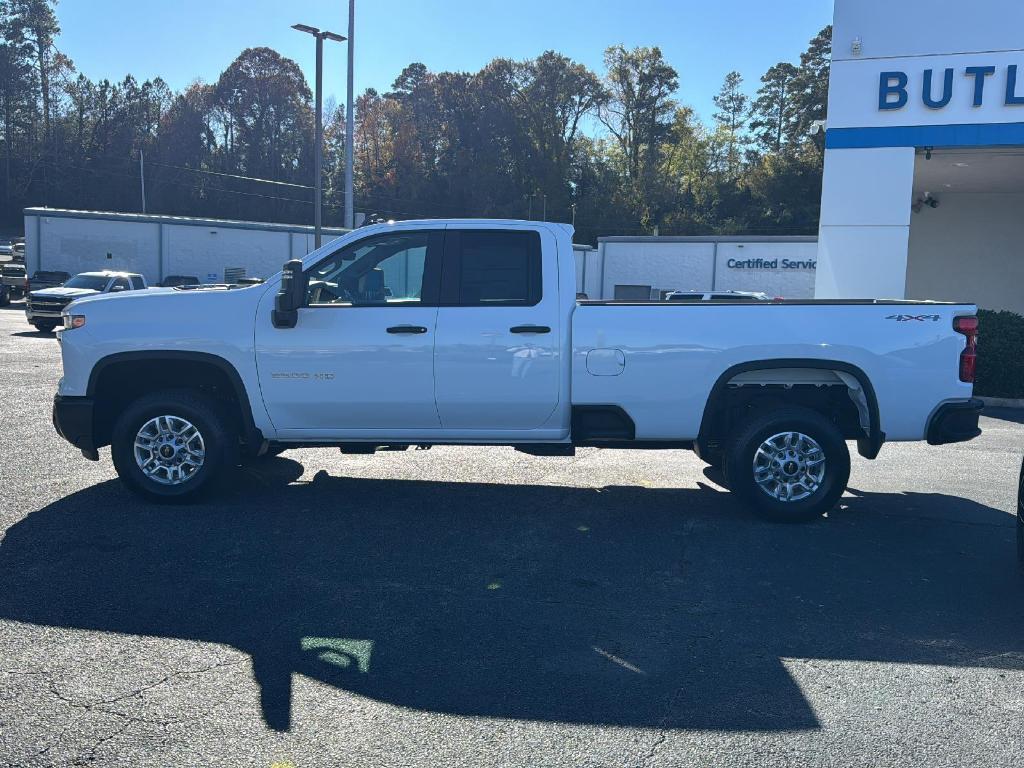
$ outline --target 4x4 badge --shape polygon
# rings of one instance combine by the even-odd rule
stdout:
[[[898,322],[916,321],[920,322],[929,321],[939,321],[941,316],[932,314],[926,315],[916,315],[894,314],[886,317],[887,320],[894,320]]]

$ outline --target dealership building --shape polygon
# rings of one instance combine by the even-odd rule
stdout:
[[[972,301],[984,308],[1024,311],[1024,4],[1019,0],[981,0],[969,5],[949,0],[908,3],[874,0],[836,0],[815,297],[820,298],[867,297],[927,298]]]

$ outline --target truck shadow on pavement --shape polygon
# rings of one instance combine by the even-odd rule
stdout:
[[[591,488],[343,478],[317,474],[311,482],[295,483],[302,467],[281,457],[244,476],[239,489],[198,507],[154,506],[135,500],[113,480],[84,490],[41,509],[10,528],[0,546],[0,617],[33,624],[227,643],[250,655],[265,720],[275,730],[291,728],[293,673],[395,705],[460,715],[659,728],[751,730],[810,729],[820,724],[791,671],[796,667],[818,696],[850,696],[816,660],[856,660],[1019,669],[1024,663],[1024,626],[1010,515],[971,501],[938,494],[857,494],[819,524],[775,526],[754,520],[725,493],[704,484],[697,489]]]

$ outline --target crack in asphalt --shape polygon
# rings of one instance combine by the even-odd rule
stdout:
[[[653,761],[659,748],[664,744],[667,739],[669,728],[668,723],[685,690],[685,686],[680,686],[665,700],[664,713],[658,723],[657,728],[658,735],[651,744],[646,754],[642,756],[636,768],[643,768]],[[684,537],[679,553],[680,563],[685,565],[687,553],[693,543],[691,535],[696,522],[691,519],[686,522],[683,529]]]
[[[133,724],[156,725],[166,732],[171,725],[192,721],[205,716],[209,709],[188,717],[164,719],[145,717],[109,707],[114,704],[136,698],[141,698],[143,694],[184,676],[200,675],[245,663],[250,659],[247,655],[236,659],[218,662],[194,669],[173,670],[158,680],[143,685],[113,697],[85,700],[66,695],[50,677],[50,670],[31,670],[9,669],[3,671],[7,675],[39,676],[45,679],[49,692],[58,700],[74,708],[87,712],[111,716],[120,720],[119,725],[87,746],[71,764],[77,766],[91,764],[96,758],[96,754],[103,745],[126,732]],[[58,744],[74,724],[69,722],[55,738],[34,753],[29,759],[44,757]],[[20,767],[24,763],[7,761],[8,768]]]

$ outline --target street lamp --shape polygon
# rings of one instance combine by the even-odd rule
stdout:
[[[310,34],[316,39],[315,107],[315,136],[314,153],[315,175],[315,207],[314,216],[315,238],[315,248],[319,248],[322,243],[322,145],[323,141],[322,112],[322,80],[323,58],[323,41],[326,39],[339,42],[345,41],[346,37],[327,31],[322,31],[314,27],[302,24],[296,24],[291,27],[298,31]]]

